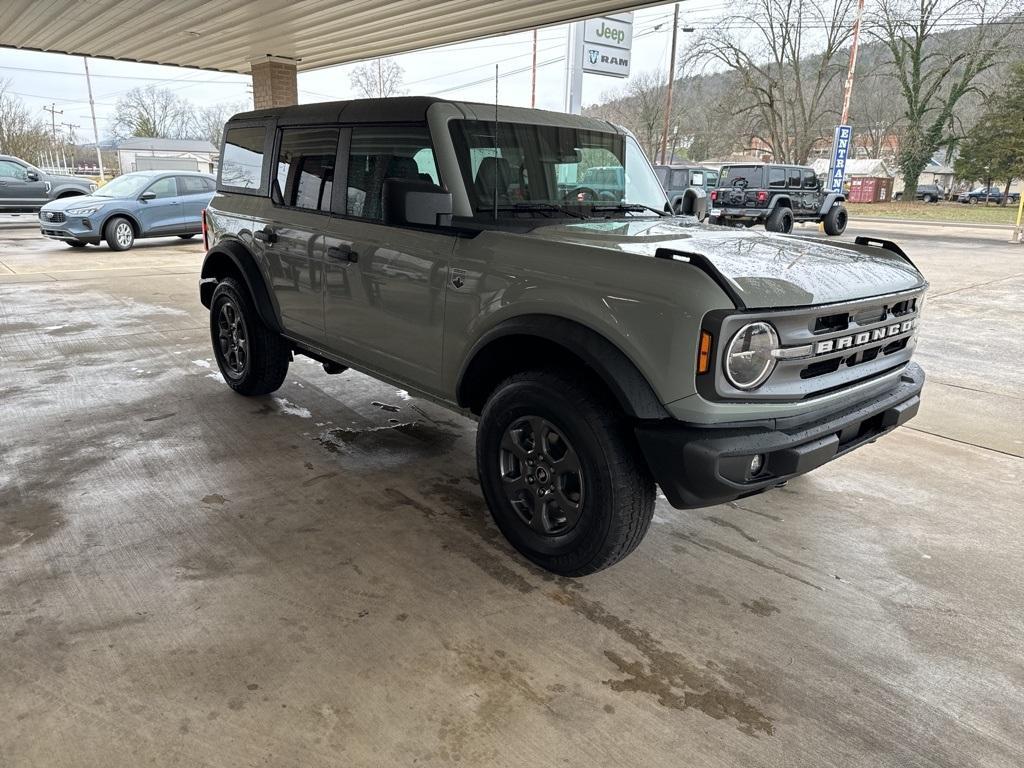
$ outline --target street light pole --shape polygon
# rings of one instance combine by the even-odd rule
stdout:
[[[83,56],[83,62],[85,71],[89,102],[92,123],[94,134],[94,139],[101,182],[105,180],[102,156],[99,141],[95,110],[87,57]]]
[[[679,17],[679,3],[677,2],[674,7],[671,48],[668,78],[666,93],[666,101],[661,146],[661,164],[667,164],[666,156],[669,125],[672,106],[672,95],[674,79]]]
[[[864,10],[864,0],[859,0],[853,28],[853,36],[847,77],[844,86],[844,92],[843,105],[840,125],[847,125],[856,65],[858,53],[861,22]]]

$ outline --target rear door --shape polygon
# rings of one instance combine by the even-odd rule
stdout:
[[[39,208],[48,201],[47,183],[41,179],[33,180],[28,178],[29,168],[20,163],[9,160],[0,160],[0,207]]]
[[[138,202],[137,215],[141,225],[143,235],[176,234],[182,227],[182,207],[178,192],[176,176],[164,176],[153,181],[141,194]],[[150,194],[151,198],[145,200]]]
[[[182,233],[200,232],[202,212],[208,205],[213,195],[213,181],[202,176],[194,175],[183,175],[176,178],[180,194],[182,222]]]
[[[449,262],[456,238],[451,234],[430,229],[384,225],[382,218],[382,190],[384,179],[397,178],[439,181],[430,135],[426,125],[358,125],[350,130],[346,182],[335,194],[335,211],[327,235],[327,257],[325,316],[330,348],[346,359],[396,379],[415,381],[423,388],[440,392],[444,298]]]
[[[271,207],[260,231],[255,234],[263,239],[263,250],[272,290],[277,300],[285,329],[291,334],[321,344],[325,341],[324,306],[325,232],[329,219],[334,183],[334,176],[341,129],[337,126],[286,126],[278,132],[275,160],[271,168]]]

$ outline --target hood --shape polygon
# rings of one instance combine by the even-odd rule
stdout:
[[[118,198],[99,197],[91,195],[76,195],[62,198],[46,203],[42,208],[43,211],[65,211],[72,208],[79,208],[91,205],[107,204],[117,202]]]
[[[95,183],[91,179],[79,176],[64,175],[56,174],[46,174],[45,179],[54,184],[67,184],[78,185],[86,188],[91,184]]]
[[[703,255],[733,288],[748,308],[796,307],[840,302],[904,291],[921,286],[926,282],[920,272],[908,261],[883,248],[850,244],[832,244],[815,239],[654,219],[627,221],[593,221],[538,227],[527,236],[653,257],[661,248]]]

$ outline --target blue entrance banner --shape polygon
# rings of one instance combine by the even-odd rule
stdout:
[[[838,125],[835,130],[833,147],[827,184],[830,191],[839,193],[843,192],[843,184],[846,170],[846,166],[851,144],[852,134],[852,128],[848,125]]]

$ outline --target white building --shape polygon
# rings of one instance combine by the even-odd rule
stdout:
[[[152,138],[128,138],[117,145],[118,162],[122,173],[146,170],[187,170],[213,173],[219,153],[217,149],[211,142],[204,140]]]

